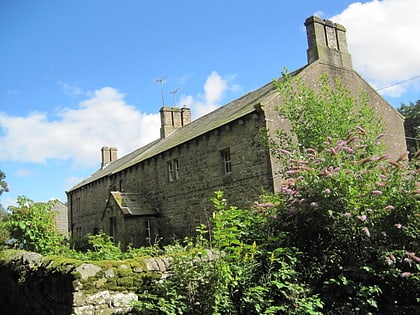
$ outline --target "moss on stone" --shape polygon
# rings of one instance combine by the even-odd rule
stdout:
[[[67,274],[73,278],[73,287],[76,288],[81,284],[80,289],[87,293],[94,293],[100,290],[107,290],[116,292],[129,291],[137,293],[142,292],[156,280],[161,279],[161,273],[154,271],[148,271],[144,257],[138,257],[120,260],[87,261],[55,255],[45,256],[40,259],[41,263],[30,268],[32,272],[40,272],[38,276],[41,277],[45,276],[49,273],[58,273]],[[21,250],[4,250],[0,252],[0,264],[6,265],[11,261],[17,257],[21,257],[26,252]],[[81,274],[75,270],[84,263],[95,265],[101,268],[96,274],[85,279],[81,279]]]
[[[25,252],[26,251],[20,250],[10,249],[7,249],[0,251],[0,260],[6,262],[13,260],[15,257]]]
[[[53,256],[46,256],[43,258],[43,262],[47,270],[57,271],[62,272],[68,272],[75,268],[79,266],[83,263],[81,260],[59,256],[51,255]]]

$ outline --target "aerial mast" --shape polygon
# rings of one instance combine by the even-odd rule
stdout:
[[[179,88],[177,88],[169,93],[172,95],[174,95],[174,107],[177,107],[176,95],[179,90]]]
[[[163,89],[163,85],[164,81],[167,77],[168,76],[165,76],[155,79],[155,83],[160,84],[161,95],[162,101],[162,106],[164,107],[165,105]]]

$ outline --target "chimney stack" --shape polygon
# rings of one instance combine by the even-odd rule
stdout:
[[[161,123],[161,127],[160,132],[161,138],[164,138],[170,134],[177,129],[183,127],[191,122],[191,112],[189,108],[167,107],[163,107],[160,109]]]
[[[346,36],[346,31],[345,27],[341,25],[328,20],[324,20],[315,16],[313,16],[306,19],[305,24],[307,33],[308,45],[307,55],[308,59],[308,65],[318,60],[322,63],[325,63],[337,67],[349,70],[352,70],[352,65],[351,56],[348,51]]]
[[[103,147],[101,148],[102,158],[101,169],[103,169],[108,165],[116,160],[117,160],[117,148],[113,147]]]

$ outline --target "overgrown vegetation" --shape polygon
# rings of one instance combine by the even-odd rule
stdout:
[[[56,214],[51,210],[56,201],[50,201],[46,203],[35,203],[26,197],[20,196],[17,201],[18,206],[10,206],[11,213],[7,220],[3,221],[3,227],[7,229],[10,233],[12,245],[19,248],[44,254],[57,253],[63,248],[64,238],[59,232],[56,226],[55,218]]]
[[[9,214],[8,213],[4,208],[2,204],[0,202],[0,250],[4,245],[10,237],[10,234],[8,230],[2,227],[2,221],[3,223],[7,219]],[[9,190],[7,182],[5,180],[6,176],[4,172],[0,170],[0,197],[4,192],[8,192]]]
[[[275,138],[270,142],[280,149],[304,152],[306,148],[317,149],[322,148],[326,139],[329,138],[335,141],[346,138],[356,125],[367,130],[373,135],[381,134],[383,127],[382,122],[369,105],[366,93],[361,92],[357,95],[352,95],[351,91],[345,88],[339,78],[333,79],[327,74],[322,74],[316,84],[317,90],[305,84],[301,77],[289,75],[284,69],[282,78],[273,82],[277,88],[282,100],[277,109],[280,115],[290,121],[293,138],[282,130],[274,130]]]
[[[87,236],[83,252],[63,245],[63,239],[56,237],[48,210],[21,198],[18,208],[14,208],[7,226],[20,245],[27,249],[45,253],[57,253],[82,260],[126,259],[142,256],[171,256],[173,260],[171,272],[166,279],[157,279],[147,290],[139,294],[139,301],[132,306],[141,314],[415,314],[420,312],[418,304],[420,257],[419,253],[420,181],[420,152],[413,153],[410,160],[406,151],[396,160],[386,154],[381,143],[381,124],[375,118],[364,95],[354,97],[337,81],[332,82],[328,76],[321,76],[317,92],[305,86],[301,80],[285,75],[284,79],[275,83],[284,101],[279,108],[279,113],[290,120],[293,132],[297,137],[290,137],[281,131],[269,142],[272,150],[285,165],[281,189],[277,194],[263,196],[248,210],[229,205],[219,190],[212,200],[215,210],[209,224],[197,227],[197,235],[166,247],[152,246],[123,252],[104,234]]]

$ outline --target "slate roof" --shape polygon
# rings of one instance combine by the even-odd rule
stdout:
[[[112,191],[111,195],[115,202],[119,207],[123,215],[136,216],[154,216],[158,214],[157,210],[151,204],[143,195],[134,193],[125,193],[116,191]]]

